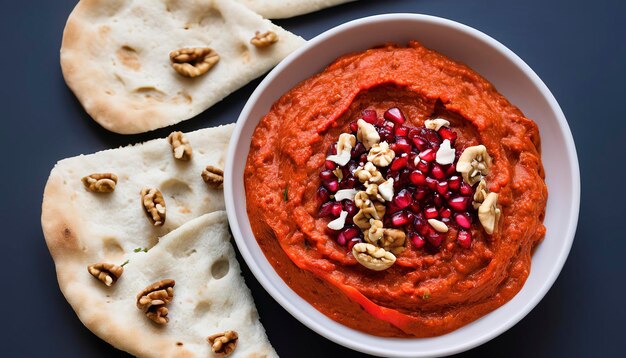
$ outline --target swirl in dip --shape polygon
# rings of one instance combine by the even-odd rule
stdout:
[[[521,289],[529,273],[533,249],[545,235],[543,221],[547,194],[540,154],[540,140],[537,125],[495,90],[494,86],[471,69],[413,41],[406,47],[390,45],[340,57],[322,72],[298,84],[277,101],[255,129],[245,169],[247,210],[255,237],[273,268],[295,292],[329,317],[345,325],[373,335],[396,337],[426,337],[444,334],[462,326],[503,305]]]

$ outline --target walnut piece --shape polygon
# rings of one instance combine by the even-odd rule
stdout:
[[[489,192],[483,202],[478,209],[478,217],[481,223],[487,234],[493,234],[497,227],[497,223],[499,220],[501,214],[501,210],[497,206],[498,193]]]
[[[484,201],[488,193],[488,191],[486,183],[484,179],[482,179],[479,183],[475,190],[475,194],[474,195],[472,204],[475,209],[478,209],[480,206]]]
[[[396,255],[401,253],[405,249],[406,235],[404,231],[396,229],[391,229],[387,228],[382,230],[383,234],[382,238],[378,244],[385,250],[390,252]]]
[[[381,220],[372,219],[369,220],[370,228],[366,231],[364,233],[365,240],[369,243],[374,245],[378,245],[378,241],[382,239],[384,234],[383,224]]]
[[[354,175],[361,183],[370,182],[368,183],[379,184],[385,181],[381,173],[373,163],[367,162],[364,166],[360,166],[355,170]]]
[[[203,180],[210,186],[216,189],[223,188],[224,175],[223,170],[208,164],[201,174]]]
[[[353,134],[343,133],[339,137],[337,144],[337,154],[333,155],[329,155],[326,159],[334,162],[342,166],[347,164],[351,157],[351,150],[356,144],[356,139]]]
[[[437,131],[442,127],[448,127],[450,126],[450,122],[442,118],[436,118],[434,119],[429,119],[425,121],[424,126],[429,129]]]
[[[149,219],[150,219],[154,226],[160,226],[164,224],[166,217],[166,208],[164,199],[162,194],[159,189],[153,188],[144,188],[141,192],[141,198],[144,209]]]
[[[171,279],[164,279],[150,285],[143,289],[137,296],[136,304],[138,308],[145,312],[147,317],[156,323],[162,325],[168,323],[168,309],[164,306],[172,301],[174,293],[173,288],[175,284],[175,281]]]
[[[238,339],[238,334],[234,331],[229,330],[222,333],[218,333],[211,335],[207,337],[207,341],[211,344],[212,351],[218,356],[225,357],[231,354],[235,349],[237,345]]]
[[[336,147],[338,154],[339,152],[343,152],[345,151],[350,152],[352,148],[356,145],[356,138],[354,135],[346,133],[342,133],[339,137],[337,143],[337,147]]]
[[[112,173],[94,173],[89,175],[82,178],[81,180],[88,191],[99,193],[109,193],[114,191],[116,184],[118,179],[116,175]]]
[[[187,138],[180,131],[176,131],[171,133],[168,137],[168,142],[171,144],[174,157],[176,159],[184,161],[190,161],[192,154],[192,149]]]
[[[375,144],[370,150],[367,156],[367,160],[375,165],[379,167],[384,167],[388,166],[395,157],[395,153],[389,146],[387,142],[380,142],[382,143]]]
[[[355,204],[359,210],[353,219],[354,224],[358,226],[362,230],[368,230],[370,227],[370,219],[382,220],[385,213],[386,209],[385,205],[377,201],[375,202],[372,201],[366,192],[360,190],[355,196],[354,200]]]
[[[268,31],[264,33],[260,33],[260,31],[256,31],[254,37],[250,41],[251,44],[258,48],[264,48],[272,45],[278,41],[278,37],[276,33],[272,31]]]
[[[179,73],[180,75],[191,78],[197,77],[202,75],[209,71],[220,59],[219,55],[213,50],[209,48],[183,48],[169,53],[171,64],[175,71]]]
[[[389,268],[396,262],[396,258],[392,253],[368,243],[358,243],[352,247],[352,253],[355,258],[360,264],[369,269],[376,271],[381,271]]]
[[[377,131],[375,127],[371,124],[360,118],[357,122],[358,129],[357,132],[357,137],[358,141],[362,142],[366,149],[368,150],[380,142],[380,136]]]
[[[472,186],[478,182],[489,173],[489,170],[492,164],[492,160],[487,151],[485,145],[477,145],[465,149],[459,158],[456,166],[456,170],[461,173],[465,181]]]
[[[116,283],[116,282],[123,273],[124,269],[123,267],[114,264],[106,263],[97,263],[88,266],[88,271],[91,275],[99,280],[109,287]]]

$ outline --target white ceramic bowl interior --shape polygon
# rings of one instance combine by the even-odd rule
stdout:
[[[579,169],[575,147],[566,119],[552,94],[541,80],[521,59],[499,42],[472,28],[446,19],[416,14],[390,14],[359,19],[334,28],[314,38],[279,64],[262,82],[249,99],[239,118],[229,147],[225,171],[225,197],[229,220],[238,248],[249,267],[266,290],[292,315],[313,330],[331,340],[352,349],[375,355],[404,357],[449,355],[469,349],[485,342],[502,333],[522,319],[543,297],[556,279],[568,255],[574,236],[578,218],[580,191]],[[301,81],[317,73],[339,56],[354,51],[361,51],[385,42],[405,44],[410,40],[418,40],[428,47],[468,65],[492,82],[500,92],[538,124],[542,140],[542,154],[549,194],[545,222],[548,232],[532,258],[531,273],[521,291],[508,303],[478,320],[443,336],[421,339],[400,339],[376,337],[346,327],[326,317],[292,291],[276,273],[263,254],[252,233],[247,215],[243,174],[252,134],[259,121],[279,97]]]

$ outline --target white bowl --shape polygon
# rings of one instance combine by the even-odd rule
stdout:
[[[226,164],[224,193],[230,226],[241,254],[257,279],[276,301],[301,322],[324,337],[349,348],[374,355],[405,357],[441,356],[461,352],[481,344],[504,332],[519,321],[542,299],[557,277],[566,259],[573,241],[579,212],[580,188],[579,168],[573,139],[564,115],[552,94],[538,76],[514,53],[492,38],[472,28],[446,19],[416,14],[389,14],[355,20],[332,29],[314,38],[279,64],[261,83],[249,99],[238,120],[229,146]],[[290,289],[274,270],[259,247],[252,232],[247,215],[243,174],[253,132],[258,123],[278,98],[301,81],[319,72],[340,55],[355,51],[362,51],[385,42],[406,43],[414,38],[428,47],[468,65],[492,82],[500,92],[538,124],[542,140],[542,154],[549,194],[545,219],[547,234],[533,255],[530,275],[520,292],[508,303],[479,319],[450,333],[438,337],[415,339],[398,339],[377,337],[348,328],[326,317]]]

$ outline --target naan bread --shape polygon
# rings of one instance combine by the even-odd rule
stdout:
[[[239,338],[233,357],[276,356],[259,321],[249,290],[244,283],[230,242],[222,190],[209,187],[200,176],[207,164],[221,168],[233,125],[198,130],[184,135],[192,148],[191,161],[182,161],[174,158],[171,145],[166,139],[157,139],[141,144],[63,160],[53,168],[45,190],[42,211],[42,225],[47,244],[55,262],[60,288],[84,324],[97,335],[118,348],[139,356],[213,356],[206,336],[228,330],[237,331]],[[169,322],[163,326],[155,325],[136,305],[136,296],[143,288],[162,279],[175,279],[174,300],[167,305]],[[139,191],[145,186],[154,186],[162,191],[166,206],[166,219],[163,226],[154,227],[144,212]],[[91,173],[113,172],[119,178],[112,193],[94,193],[86,190],[80,178]],[[88,265],[100,262],[120,265],[127,260],[123,274],[110,288],[87,272]]]
[[[139,133],[171,125],[195,116],[231,93],[267,71],[306,40],[286,31],[233,0],[81,0],[69,16],[64,32],[61,50],[61,64],[65,80],[90,116],[106,129],[123,134]],[[172,51],[191,47],[208,47],[216,51],[221,58],[206,74],[195,78],[183,77],[172,68],[169,55]],[[257,48],[249,42],[257,30],[263,33],[271,30],[278,35],[279,41],[266,48]]]
[[[317,11],[325,8],[356,0],[235,0],[242,3],[251,9],[260,14],[265,18],[274,19],[288,18],[316,11]]]

